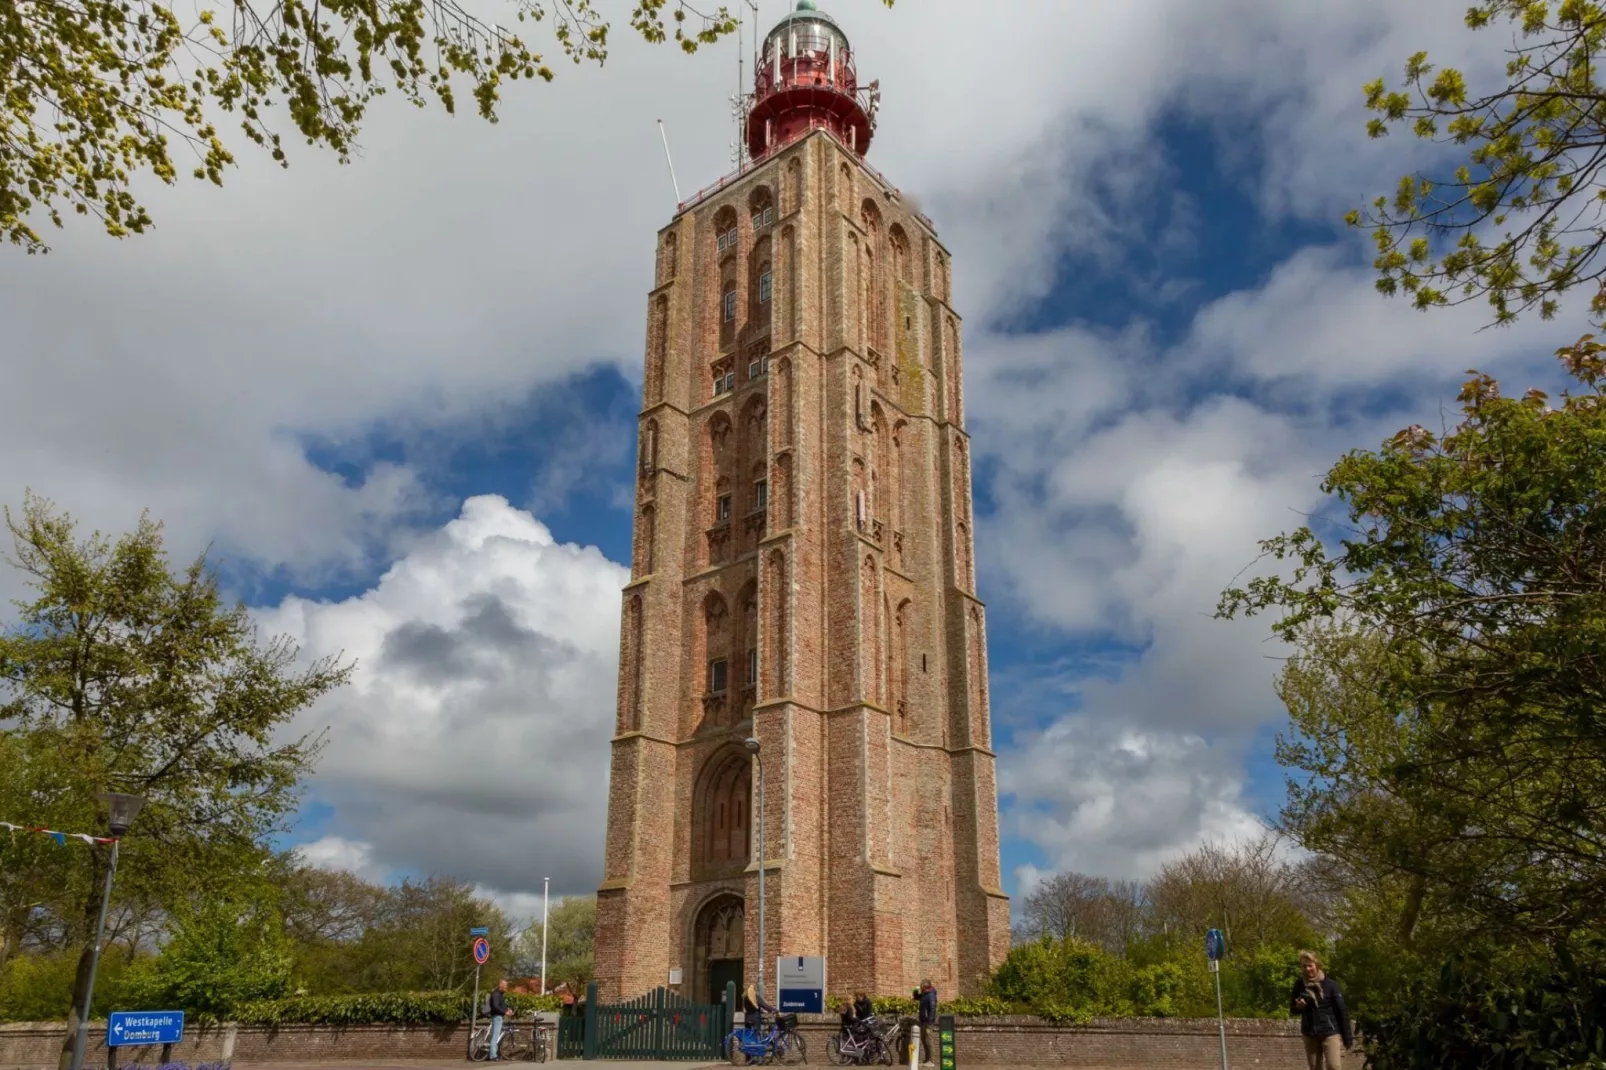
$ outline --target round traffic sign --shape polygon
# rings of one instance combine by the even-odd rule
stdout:
[[[1218,929],[1211,928],[1207,931],[1205,939],[1207,958],[1212,961],[1220,960],[1224,955],[1225,949],[1225,941],[1224,934]]]
[[[477,964],[482,965],[486,963],[490,956],[490,949],[488,941],[485,937],[477,937],[472,944],[474,958]]]

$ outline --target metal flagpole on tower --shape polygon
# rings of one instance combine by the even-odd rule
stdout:
[[[677,208],[682,203],[682,199],[675,174],[663,122],[660,118],[657,122],[659,127],[668,166],[677,202]]]

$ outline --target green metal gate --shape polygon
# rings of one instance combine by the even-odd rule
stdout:
[[[598,1004],[595,984],[588,985],[583,1030],[583,1059],[673,1060],[718,1060],[723,1058],[723,1042],[730,1029],[726,1008],[718,1004],[695,1003],[660,988],[636,999],[617,1003]],[[560,1055],[563,1047],[560,1035]]]

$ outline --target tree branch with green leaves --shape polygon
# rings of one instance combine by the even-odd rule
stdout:
[[[1271,631],[1296,649],[1278,684],[1294,729],[1279,746],[1279,758],[1294,774],[1281,821],[1304,845],[1363,869],[1421,883],[1414,900],[1453,907],[1461,927],[1555,939],[1606,916],[1606,365],[1602,345],[1588,336],[1558,353],[1579,388],[1554,406],[1539,390],[1506,399],[1493,379],[1478,374],[1461,390],[1462,420],[1442,436],[1411,426],[1374,451],[1353,451],[1331,468],[1322,488],[1348,507],[1351,532],[1331,550],[1309,525],[1261,543],[1279,570],[1224,592],[1217,613],[1223,617],[1275,613]]]
[[[242,137],[288,166],[287,136],[349,162],[371,102],[390,91],[421,108],[433,101],[452,114],[464,89],[481,117],[494,123],[504,86],[522,79],[552,81],[558,61],[603,64],[611,52],[611,23],[604,0],[515,0],[509,11],[515,24],[544,26],[556,51],[543,53],[510,27],[490,21],[456,0],[275,0],[269,5],[243,0],[186,16],[162,0],[7,0],[0,13],[0,236],[36,254],[49,249],[31,220],[41,217],[59,227],[71,213],[93,217],[115,238],[146,232],[154,221],[133,190],[142,172],[172,185],[182,172],[219,185],[236,158],[220,123],[231,117]],[[674,42],[688,54],[735,31],[737,20],[726,6],[701,8],[686,0],[629,0],[627,24],[648,43]]]
[[[1493,309],[1495,324],[1505,324],[1534,309],[1545,320],[1556,315],[1562,296],[1577,286],[1594,287],[1590,306],[1593,323],[1606,323],[1606,263],[1600,255],[1606,243],[1606,87],[1600,82],[1601,53],[1606,44],[1606,6],[1585,0],[1481,0],[1466,11],[1466,25],[1476,32],[1507,26],[1515,33],[1505,68],[1506,85],[1487,92],[1475,91],[1463,70],[1432,65],[1424,51],[1409,58],[1397,89],[1381,78],[1365,87],[1369,134],[1376,139],[1403,125],[1419,138],[1464,153],[1464,160],[1447,175],[1403,175],[1392,196],[1378,196],[1369,209],[1349,212],[1349,224],[1371,228],[1377,247],[1378,290],[1387,295],[1407,294],[1418,308],[1454,305],[1483,297]]]

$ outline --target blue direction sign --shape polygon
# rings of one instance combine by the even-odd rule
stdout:
[[[1225,937],[1221,930],[1212,928],[1207,931],[1205,941],[1207,957],[1212,962],[1220,960],[1225,954]]]
[[[107,1045],[111,1047],[154,1044],[172,1044],[181,1042],[183,1034],[184,1011],[140,1011],[136,1012],[111,1012],[108,1017]]]
[[[476,937],[488,936],[488,927],[473,927],[470,931],[470,935]]]
[[[482,965],[486,963],[490,956],[490,948],[487,940],[482,936],[475,939],[472,946],[474,958],[477,964]]]

